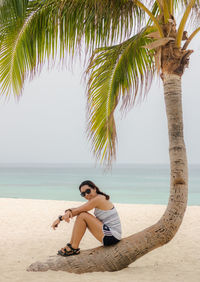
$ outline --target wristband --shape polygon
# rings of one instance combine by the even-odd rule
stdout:
[[[58,218],[61,222],[63,219],[62,220],[62,215],[61,214]]]

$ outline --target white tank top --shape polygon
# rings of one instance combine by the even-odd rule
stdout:
[[[94,214],[102,223],[107,225],[109,228],[112,234],[116,239],[120,240],[121,238],[121,224],[119,216],[115,207],[111,208],[113,209],[107,210],[103,210],[96,208],[95,207]]]

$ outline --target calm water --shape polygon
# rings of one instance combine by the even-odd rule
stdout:
[[[169,192],[169,169],[167,165],[123,165],[113,168],[111,172],[106,172],[99,168],[93,166],[79,165],[53,166],[31,167],[30,165],[25,167],[0,167],[0,198],[20,198],[39,199],[62,200],[67,200],[78,201],[82,200],[78,190],[79,183],[87,179],[94,181],[101,189],[110,195],[113,202],[124,203],[147,204],[167,204]],[[189,167],[189,196],[188,205],[200,205],[200,165],[194,165]]]

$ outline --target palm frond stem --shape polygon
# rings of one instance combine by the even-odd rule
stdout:
[[[18,43],[21,39],[24,33],[24,32],[29,24],[31,23],[31,21],[38,11],[40,9],[35,10],[37,11],[32,12],[29,16],[25,21],[23,25],[21,30],[20,31],[18,36],[17,37],[13,47],[13,50],[11,58],[10,70],[9,73],[10,81],[13,81],[13,72],[14,74],[13,70],[14,64],[16,53]],[[16,93],[17,97],[19,95],[17,91]],[[6,95],[8,95],[9,91],[8,91]],[[11,83],[10,86],[11,88]]]
[[[160,1],[158,0],[154,1],[156,2],[159,9],[160,13],[162,13],[162,8],[160,4]]]
[[[170,15],[173,15],[173,0],[169,0],[169,9]]]
[[[144,10],[149,16],[154,23],[158,30],[162,38],[163,36],[164,38],[164,35],[161,27],[158,21],[147,7],[139,1],[137,0],[135,1],[137,6]]]
[[[167,23],[169,18],[170,18],[169,6],[167,5],[169,5],[168,1],[164,1],[163,6],[164,20],[165,25]]]
[[[184,30],[186,22],[193,6],[194,6],[196,1],[194,0],[190,0],[190,1],[185,11],[179,26],[176,39],[176,43],[177,47],[181,47],[181,43]]]

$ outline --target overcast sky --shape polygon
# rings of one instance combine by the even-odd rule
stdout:
[[[56,67],[49,72],[45,66],[40,75],[30,82],[26,82],[22,97],[19,103],[12,100],[5,102],[1,97],[0,104],[0,163],[95,163],[95,159],[91,152],[91,144],[88,142],[86,134],[86,114],[85,109],[86,105],[85,88],[84,82],[80,79],[84,69],[78,62],[74,68],[73,73],[67,70],[59,71]],[[118,135],[117,158],[117,163],[169,163],[168,150],[168,138],[166,118],[164,105],[162,81],[153,83],[152,87],[145,101],[128,112],[125,118],[121,119],[121,117],[118,113],[116,119]],[[200,89],[199,85],[200,77],[200,40],[197,41],[189,47],[196,51],[191,56],[190,64],[183,77],[183,104],[185,139],[187,150],[189,163],[200,163]]]

